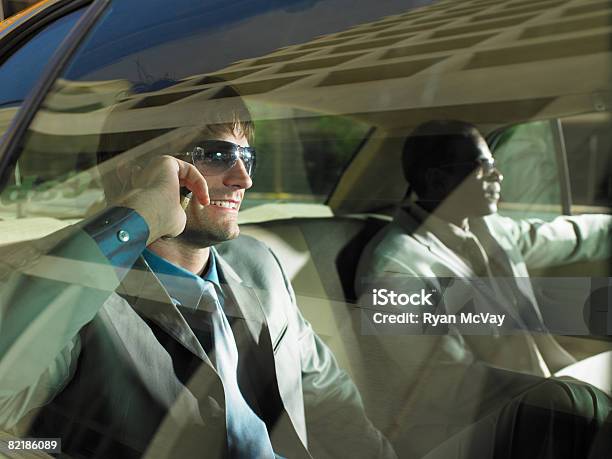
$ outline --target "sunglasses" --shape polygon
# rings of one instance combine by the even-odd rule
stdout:
[[[181,157],[189,157],[194,166],[204,175],[212,176],[221,174],[234,167],[239,160],[241,160],[248,175],[253,178],[256,162],[256,153],[254,147],[244,147],[228,141],[216,140],[208,140],[199,143],[191,152],[180,153],[174,156]]]

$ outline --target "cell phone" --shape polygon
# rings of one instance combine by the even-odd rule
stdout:
[[[192,195],[188,188],[184,187],[180,187],[180,197],[181,207],[185,210],[187,207],[191,199]]]

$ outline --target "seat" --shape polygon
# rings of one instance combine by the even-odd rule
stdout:
[[[272,221],[256,224],[241,225],[241,232],[253,236],[270,246],[290,275],[296,294],[311,295],[319,289],[313,290],[313,283],[319,282],[327,298],[333,301],[356,303],[356,296],[354,288],[354,280],[357,264],[364,248],[371,238],[391,220],[381,216],[355,216],[353,217],[307,218],[296,218]],[[313,268],[317,275],[315,280],[312,276]],[[307,266],[310,261],[313,266]]]

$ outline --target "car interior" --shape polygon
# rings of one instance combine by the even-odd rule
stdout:
[[[0,135],[3,181],[0,190],[0,246],[41,238],[95,214],[105,207],[100,177],[122,162],[150,154],[166,154],[199,123],[228,104],[227,85],[236,90],[247,103],[256,126],[255,144],[261,160],[240,217],[241,233],[266,243],[280,260],[294,288],[301,311],[358,386],[371,421],[402,448],[402,426],[419,389],[385,378],[388,367],[401,365],[397,337],[363,336],[355,282],[357,264],[367,243],[390,222],[408,190],[400,163],[405,137],[420,123],[434,119],[454,119],[474,123],[487,140],[504,178],[500,214],[511,217],[551,219],[563,214],[610,213],[612,193],[610,42],[612,5],[606,1],[443,0],[409,8],[396,1],[379,7],[372,1],[341,14],[319,1],[247,11],[239,21],[233,9],[191,8],[186,1],[177,2],[176,11],[140,16],[127,2],[116,2],[95,17],[95,25],[81,32],[90,5],[86,2],[50,2],[27,37],[16,26],[1,32],[0,63]],[[553,267],[529,273],[534,278],[551,279],[537,284],[544,318],[561,344],[580,361],[612,349],[610,303],[612,259]],[[580,369],[612,394],[612,361]],[[113,137],[118,157],[96,165],[102,135]],[[564,278],[584,278],[587,289],[559,291]],[[68,57],[46,66],[59,46]],[[573,308],[561,318],[554,308],[562,301]],[[426,365],[415,370],[425,385],[429,377]],[[71,47],[67,36],[79,41]],[[254,40],[253,30],[264,31]],[[46,86],[35,81],[46,77]]]

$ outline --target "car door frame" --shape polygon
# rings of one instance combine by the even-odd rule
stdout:
[[[84,39],[110,4],[112,0],[60,0],[10,31],[11,38],[4,36],[2,40],[9,38],[9,43],[4,52],[0,49],[0,61],[11,49],[14,53],[18,47],[31,37],[39,29],[50,22],[79,8],[89,4],[88,8],[62,42],[47,64],[40,77],[26,98],[0,141],[0,189],[4,186],[9,178],[8,173],[17,158],[21,141],[45,97]]]

